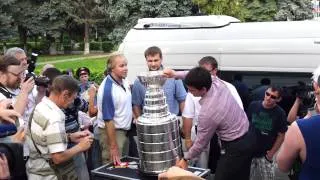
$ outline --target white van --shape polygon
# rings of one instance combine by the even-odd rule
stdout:
[[[130,30],[119,47],[119,51],[124,53],[128,61],[129,72],[128,77],[132,83],[138,73],[147,70],[147,68],[144,56],[144,51],[151,46],[157,46],[161,48],[163,52],[163,62],[164,66],[180,70],[193,68],[201,58],[205,56],[212,56],[216,58],[219,64],[220,74],[220,78],[230,81],[235,73],[242,73],[244,81],[250,86],[258,85],[261,78],[266,77],[270,78],[272,83],[279,84],[293,85],[299,80],[306,81],[310,81],[311,72],[320,64],[320,21],[297,21],[275,22],[263,22],[241,23],[238,19],[228,16],[194,16],[190,17],[148,18],[140,19],[135,27]]]

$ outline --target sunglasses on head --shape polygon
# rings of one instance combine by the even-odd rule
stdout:
[[[273,99],[278,99],[278,97],[274,95],[272,95],[268,92],[266,90],[265,95],[268,96],[269,96]]]

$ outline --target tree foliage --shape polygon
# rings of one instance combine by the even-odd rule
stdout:
[[[245,21],[253,22],[258,21],[258,22],[265,21],[272,21],[274,18],[275,13],[276,15],[277,9],[277,4],[276,0],[246,0],[244,4],[245,4],[246,10]]]
[[[243,0],[193,0],[194,3],[199,6],[199,7],[202,12],[203,13],[208,14],[223,15],[227,15],[231,16],[236,17],[241,20],[245,20],[246,11],[244,5],[245,5]]]
[[[276,14],[275,16],[275,20],[280,20],[284,21],[289,20],[302,20],[309,19],[313,18],[312,9],[312,4],[310,0],[280,0],[278,2],[278,6],[279,10]]]
[[[117,45],[124,37],[128,30],[134,26],[139,18],[154,17],[167,17],[184,16],[191,15],[191,10],[192,4],[191,0],[131,0],[109,0],[108,2],[107,15],[110,19],[113,26],[113,30],[108,37]]]
[[[16,29],[13,25],[13,21],[14,22],[12,17],[10,11],[7,10],[11,9],[9,7],[16,1],[14,0],[1,0],[0,3],[0,40],[7,40],[11,38],[16,34]]]
[[[233,16],[243,21],[262,21],[285,20],[301,20],[310,19],[313,17],[312,12],[311,0],[193,0],[193,2],[199,6],[201,11],[207,14],[221,14]]]
[[[311,4],[311,0],[0,0],[0,41],[3,42],[14,37],[18,36],[23,44],[26,45],[27,39],[41,37],[49,42],[48,44],[53,44],[57,41],[71,43],[72,39],[78,42],[84,40],[85,50],[89,50],[90,34],[92,38],[94,32],[98,32],[101,40],[110,39],[115,45],[121,42],[128,30],[136,24],[139,18],[156,17],[166,17],[185,16],[192,15],[195,6],[199,7],[202,14],[217,14],[233,16],[243,21],[261,21],[284,20],[301,20],[313,18]]]

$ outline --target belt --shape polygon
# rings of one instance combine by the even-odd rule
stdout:
[[[229,141],[225,141],[221,140],[221,144],[224,146],[225,145],[227,145],[231,143],[237,142],[243,139],[248,135],[248,130],[245,134],[233,140]]]

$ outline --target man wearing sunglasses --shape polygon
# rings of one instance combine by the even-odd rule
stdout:
[[[269,179],[274,179],[275,175],[273,157],[280,147],[284,139],[284,135],[287,129],[286,120],[286,116],[284,111],[277,103],[281,101],[281,97],[282,89],[278,87],[272,86],[265,91],[264,101],[253,101],[249,106],[247,114],[249,120],[253,126],[256,132],[257,136],[257,149],[255,155],[255,157],[252,161],[251,168],[250,179],[262,179],[260,180]]]

